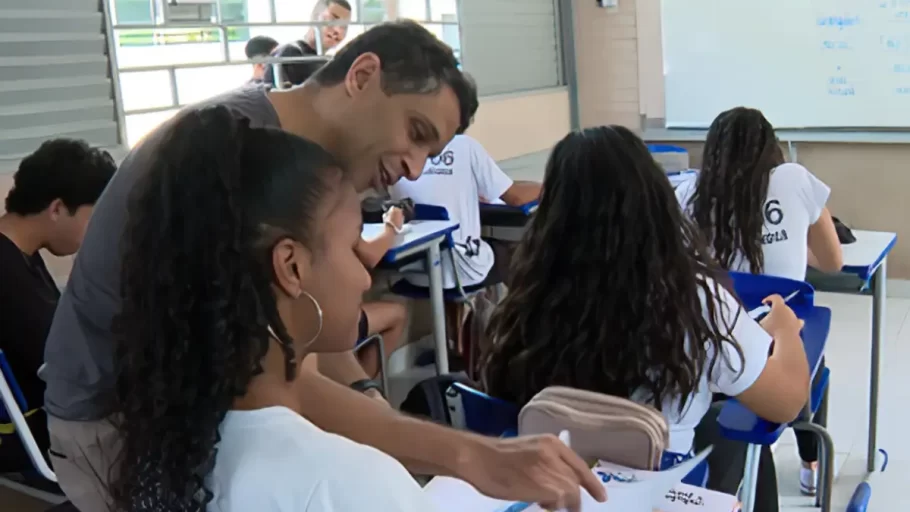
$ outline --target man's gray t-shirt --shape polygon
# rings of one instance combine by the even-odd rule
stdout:
[[[121,253],[120,241],[125,229],[129,196],[138,179],[148,171],[160,143],[172,123],[168,122],[153,131],[129,153],[97,203],[64,293],[58,304],[45,347],[45,365],[38,374],[46,383],[45,406],[48,413],[64,420],[98,420],[110,414],[115,386],[114,365],[115,343],[111,330],[112,321],[120,309]],[[267,87],[259,85],[248,85],[186,109],[194,109],[214,105],[226,106],[239,117],[249,118],[252,127],[280,127],[278,116],[267,96]]]

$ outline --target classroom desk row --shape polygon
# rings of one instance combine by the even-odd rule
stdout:
[[[877,438],[878,402],[882,344],[885,324],[887,258],[897,240],[896,233],[856,230],[856,243],[843,246],[844,258],[843,273],[859,277],[865,285],[855,293],[862,293],[867,286],[872,290],[870,381],[868,424],[867,472],[875,472],[875,456],[878,451]],[[448,371],[440,245],[448,235],[458,228],[458,224],[450,221],[410,222],[411,230],[398,236],[394,246],[383,260],[392,265],[414,254],[425,253],[430,283],[430,297],[434,320],[433,336],[435,340],[437,371],[444,373]],[[485,237],[510,241],[519,241],[528,220],[536,209],[536,202],[522,207],[481,204],[481,220]],[[378,233],[383,226],[368,224],[364,226],[364,236],[368,237]],[[691,179],[694,173],[684,172],[677,175],[682,180]]]

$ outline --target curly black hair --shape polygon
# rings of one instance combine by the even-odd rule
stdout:
[[[21,161],[17,171],[13,177],[13,187],[6,198],[5,205],[6,211],[20,215],[34,215],[44,210],[55,200],[59,198],[72,214],[82,206],[94,205],[113,176],[117,168],[115,161],[106,150],[91,147],[86,141],[67,138],[58,138],[43,142],[38,149]]]
[[[399,20],[376,25],[355,38],[338,51],[334,58],[313,75],[313,80],[318,84],[329,86],[341,83],[358,57],[369,52],[379,56],[382,75],[382,86],[385,94],[429,94],[438,92],[443,86],[451,87],[457,98],[460,109],[459,133],[463,133],[471,124],[479,105],[476,85],[461,69],[452,49],[419,23],[409,20]]]
[[[157,159],[131,195],[123,244],[122,310],[114,324],[119,343],[116,361],[116,415],[123,444],[118,473],[111,489],[116,509],[127,512],[203,512],[213,495],[203,484],[215,461],[219,426],[235,399],[245,394],[252,379],[262,371],[261,362],[269,347],[269,326],[274,330],[288,360],[291,341],[277,312],[271,252],[276,242],[290,237],[311,248],[320,245],[313,217],[332,185],[333,159],[319,146],[279,130],[251,129],[246,121],[237,120],[227,108],[221,106],[183,112],[169,127],[156,152]]]
[[[554,147],[547,163],[540,204],[513,258],[508,293],[491,318],[487,334],[492,343],[484,359],[483,377],[488,393],[522,405],[547,386],[560,385],[627,398],[644,391],[659,409],[667,398],[692,395],[707,367],[712,369],[725,341],[742,350],[729,335],[730,326],[717,325],[721,316],[714,299],[720,291],[722,272],[707,254],[695,226],[683,216],[667,177],[637,136],[622,126],[607,126],[570,133]],[[708,362],[708,346],[714,346],[713,361]]]
[[[702,232],[715,257],[724,268],[733,268],[740,254],[750,265],[752,273],[761,273],[764,269],[764,259],[761,241],[764,218],[763,206],[766,199],[771,171],[786,162],[772,126],[760,111],[743,107],[737,107],[720,114],[711,124],[704,147],[702,168],[697,179],[696,189],[690,200],[692,217]]]

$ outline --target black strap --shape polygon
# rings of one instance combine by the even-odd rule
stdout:
[[[381,385],[377,382],[373,380],[369,379],[363,379],[354,382],[350,384],[350,388],[356,391],[361,393],[365,393],[369,390],[374,389],[377,391],[385,398]]]

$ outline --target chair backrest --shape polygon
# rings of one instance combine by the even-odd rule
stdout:
[[[502,437],[511,437],[517,435],[518,418],[520,410],[515,404],[493,397],[459,382],[455,382],[449,387],[446,396],[452,426],[487,436]]]
[[[747,310],[751,310],[761,306],[763,299],[775,293],[785,297],[794,292],[799,292],[796,296],[788,301],[788,305],[799,315],[810,311],[814,305],[814,288],[808,283],[781,277],[740,272],[729,272],[735,291]]]
[[[40,474],[49,480],[56,482],[56,477],[44,457],[30,430],[25,417],[27,410],[24,395],[13,377],[10,365],[1,351],[0,353],[0,392],[0,402],[4,407],[0,412],[5,411],[10,419],[0,419],[3,423],[10,422],[15,426],[15,431],[23,445],[33,465]]]
[[[13,374],[8,361],[3,351],[0,349],[0,375],[4,378],[12,393],[15,399],[15,404],[23,414],[28,410],[28,405],[21,389]],[[3,406],[0,409],[0,422],[5,423],[10,422],[11,418],[11,414],[5,408],[14,406],[14,404],[6,404],[5,401],[0,400]]]
[[[414,210],[415,220],[424,221],[446,221],[450,220],[449,213],[445,207],[436,205],[415,203]]]

